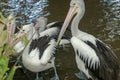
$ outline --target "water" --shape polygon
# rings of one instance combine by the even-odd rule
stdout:
[[[80,29],[89,33],[95,36],[100,39],[104,42],[109,45],[119,58],[120,58],[120,0],[85,0],[86,7],[86,11],[84,16],[80,23],[79,27]],[[4,7],[0,6],[0,9],[5,13],[6,13],[7,16],[10,11],[11,13],[13,8],[14,14],[17,16],[19,24],[20,25],[24,25],[22,24],[30,23],[40,15],[44,16],[43,15],[48,17],[48,22],[57,21],[62,21],[65,19],[69,6],[69,4],[70,0],[42,0],[46,2],[44,2],[44,6],[42,7],[38,4],[36,3],[39,3],[39,0],[25,0],[26,1],[27,2],[22,3],[24,0],[20,0],[21,2],[21,6],[23,4],[24,4],[22,9],[18,4],[20,4],[20,3],[18,3],[17,4],[18,0],[14,0],[17,2],[10,2],[13,0],[7,0],[3,2],[9,3],[13,6],[12,9],[10,8],[12,7]],[[63,50],[59,50],[58,53],[57,57],[56,62],[58,73],[60,77],[60,80],[79,80],[73,74],[79,71],[77,68],[74,57],[74,52],[72,48],[71,46],[71,48],[67,48]],[[21,78],[24,80],[28,80],[28,78],[24,77],[24,75],[19,71],[16,73],[15,80],[21,80]],[[16,9],[15,8],[14,10],[15,6],[19,6]],[[20,9],[20,11],[14,11],[15,10],[19,9],[18,10]],[[26,8],[27,6],[31,6],[30,7]],[[32,3],[31,5],[27,3]],[[21,23],[21,19],[23,19],[22,21]],[[32,78],[31,80],[33,80]],[[37,5],[34,5],[35,4]],[[20,18],[21,17],[23,18]],[[22,77],[19,77],[20,76]]]
[[[16,16],[17,24],[19,24],[19,26],[20,26],[24,24],[31,23],[37,18],[40,16],[46,16],[50,14],[48,12],[44,10],[48,5],[47,3],[49,2],[46,0],[8,0],[5,2],[1,3],[1,7],[0,5],[2,12],[6,13],[5,14],[5,16],[10,14],[14,14]]]

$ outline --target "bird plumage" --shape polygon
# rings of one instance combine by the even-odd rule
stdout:
[[[119,64],[118,59],[111,49],[98,39],[95,38],[95,39],[94,43],[92,40],[92,42],[88,39],[89,40],[85,39],[87,40],[80,39],[76,37],[72,37],[71,39],[71,43],[75,51],[76,55],[76,61],[79,69],[86,73],[87,77],[100,80],[118,80],[116,79],[118,75],[118,74],[119,67],[118,62]],[[83,68],[81,63],[83,63],[84,67]],[[81,62],[78,62],[80,58]]]
[[[111,49],[105,44],[100,40],[96,38],[90,34],[89,34],[78,29],[78,26],[79,22],[83,16],[85,11],[85,9],[84,0],[71,0],[70,7],[68,14],[64,22],[63,26],[59,35],[57,43],[58,42],[59,42],[67,27],[70,22],[71,22],[71,32],[72,34],[71,41],[70,41],[73,47],[75,52],[76,62],[79,69],[81,71],[86,75],[88,80],[90,79],[95,80],[117,80],[119,71],[119,63],[118,59]]]
[[[25,49],[23,50],[22,57],[22,62],[24,66],[24,67],[33,72],[41,72],[51,68],[54,68],[55,73],[57,73],[55,67],[55,63],[54,63],[56,51],[56,41],[58,37],[59,32],[60,32],[61,22],[53,22],[55,23],[51,24],[51,28],[50,26],[48,27],[46,26],[44,31],[41,31],[40,34],[38,30],[37,32],[38,28],[37,30],[31,25],[23,26],[24,27],[22,28],[24,32],[25,30],[25,32],[29,38],[30,41],[29,42]],[[60,27],[58,27],[59,25]]]
[[[53,67],[53,63],[51,62],[53,62],[55,58],[54,56],[56,48],[55,45],[55,40],[50,38],[51,37],[45,36],[43,36],[39,38],[31,41],[23,52],[22,59],[22,61],[25,67],[31,71],[34,72],[40,72],[42,71]]]

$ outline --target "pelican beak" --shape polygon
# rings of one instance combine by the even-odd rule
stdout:
[[[72,18],[77,12],[77,7],[73,6],[71,6],[69,10],[66,18],[63,25],[59,34],[59,36],[57,40],[57,45],[59,45],[61,39],[69,24],[72,19]]]

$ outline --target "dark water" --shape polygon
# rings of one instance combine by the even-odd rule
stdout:
[[[86,11],[85,15],[81,21],[79,27],[80,29],[89,33],[95,36],[100,39],[104,42],[109,45],[119,58],[120,58],[120,0],[85,0],[86,7]],[[39,2],[39,0],[25,0],[27,2],[25,2],[21,0],[21,2],[17,3],[20,0],[15,0],[14,2],[10,2],[13,0],[4,1],[4,2],[8,3],[13,4],[12,7],[3,7],[3,3],[0,7],[1,11],[7,14],[4,15],[8,15],[9,12],[13,12],[12,9],[14,10],[14,14],[18,17],[18,22],[21,22],[21,18],[22,20],[23,18],[22,23],[17,23],[20,25],[27,24],[25,23],[30,23],[40,15],[45,16],[47,16],[49,21],[47,22],[58,21],[62,21],[65,19],[69,6],[69,4],[70,0],[40,0],[44,3]],[[74,57],[74,52],[72,48],[65,48],[67,49],[59,50],[58,53],[56,61],[56,62],[58,73],[60,77],[60,80],[79,80],[73,74],[79,71],[77,68]],[[22,78],[22,80],[29,80],[26,77],[23,79],[22,76],[25,76],[21,73],[17,74],[15,80],[21,80],[20,78]],[[38,2],[43,5],[42,6],[42,7],[37,3]],[[17,5],[17,9],[15,11],[14,7],[15,9]],[[18,6],[21,5],[23,6]],[[16,1],[17,1],[16,3],[15,2]],[[30,4],[31,2],[31,6]],[[21,77],[19,77],[20,75]],[[33,80],[32,78],[31,80]]]

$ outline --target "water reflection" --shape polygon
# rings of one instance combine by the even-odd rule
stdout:
[[[103,22],[107,24],[105,24],[106,26],[104,29],[109,32],[108,33],[107,35],[109,39],[113,41],[118,40],[120,39],[120,0],[101,0],[102,5],[101,3],[102,7],[103,5],[103,11],[104,15]]]
[[[45,9],[48,5],[48,1],[46,0],[7,0],[5,4],[5,1],[1,3],[2,12],[4,12],[6,16],[7,15],[11,13],[15,14],[17,17],[17,21],[21,24],[31,23],[32,21],[41,15],[42,17],[42,15],[47,16],[48,14],[47,10],[46,12]]]

